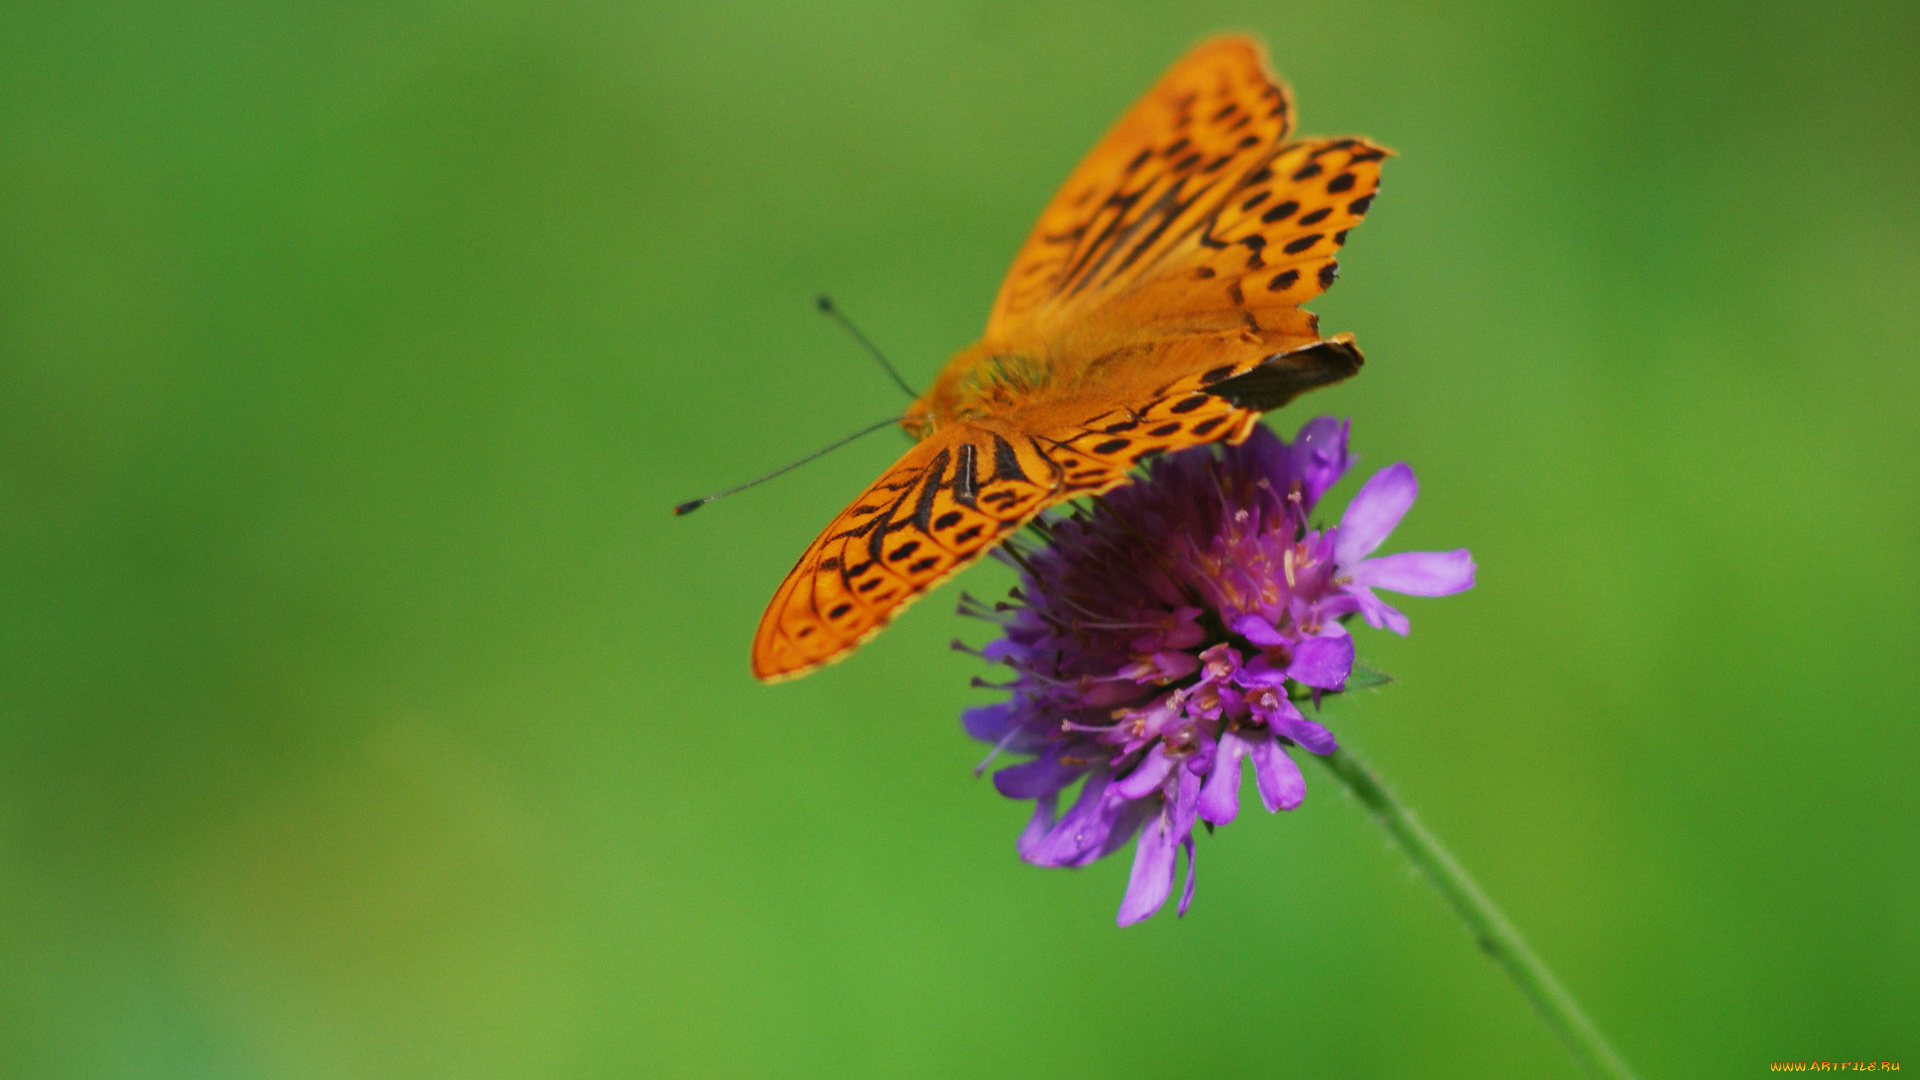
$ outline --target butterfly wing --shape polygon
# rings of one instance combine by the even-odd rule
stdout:
[[[1126,113],[1078,166],[1043,213],[1016,257],[990,312],[986,340],[1017,342],[1057,338],[1061,330],[1102,320],[1137,336],[1155,327],[1223,326],[1246,321],[1257,328],[1283,331],[1298,345],[1318,338],[1313,318],[1296,308],[1332,284],[1335,253],[1370,205],[1386,150],[1356,138],[1287,142],[1294,118],[1289,93],[1267,69],[1260,46],[1237,36],[1206,42],[1182,59]]]
[[[1138,382],[1120,388],[1131,393],[1114,406],[1111,394],[1037,405],[1007,418],[966,423],[943,430],[916,445],[830,524],[794,566],[763,615],[752,649],[753,672],[764,682],[793,678],[845,657],[878,632],[914,600],[978,559],[1046,507],[1074,497],[1105,491],[1129,481],[1128,470],[1155,454],[1217,440],[1242,441],[1250,432],[1262,409],[1276,407],[1298,392],[1352,375],[1362,361],[1347,337],[1272,356],[1245,335],[1213,343],[1191,336],[1158,343],[1155,348],[1193,353],[1165,358],[1176,367],[1202,355],[1225,362],[1161,385]]]
[[[970,564],[1054,500],[1063,483],[1060,473],[1034,440],[994,427],[968,424],[946,429],[917,444],[824,529],[784,580],[763,615],[752,649],[753,672],[763,682],[793,678],[844,657],[880,630],[916,598]]]

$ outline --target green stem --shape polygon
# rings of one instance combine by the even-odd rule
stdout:
[[[1519,934],[1445,848],[1438,842],[1365,766],[1346,751],[1318,757],[1374,815],[1421,872],[1431,881],[1475,936],[1480,946],[1508,975],[1568,1047],[1580,1065],[1595,1077],[1632,1080],[1636,1077],[1543,962],[1528,947]]]

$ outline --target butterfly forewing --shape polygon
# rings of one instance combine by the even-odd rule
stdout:
[[[1024,325],[1067,321],[1078,311],[1101,304],[1154,272],[1168,253],[1186,246],[1241,182],[1271,156],[1291,130],[1292,108],[1286,90],[1267,72],[1260,47],[1245,38],[1228,38],[1206,43],[1188,54],[1133,106],[1084,159],[1044,211],[1016,258],[991,311],[987,338],[1017,335]]]
[[[1143,282],[1119,303],[1126,316],[1152,321],[1174,311],[1188,319],[1222,313],[1239,313],[1260,328],[1290,330],[1294,320],[1309,338],[1319,336],[1312,316],[1294,309],[1329,289],[1337,274],[1336,256],[1352,228],[1361,223],[1379,187],[1380,163],[1389,153],[1361,138],[1307,140],[1284,147],[1232,191],[1221,208],[1163,273]]]

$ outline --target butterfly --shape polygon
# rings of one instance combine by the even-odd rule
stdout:
[[[1337,252],[1370,207],[1387,151],[1359,137],[1292,140],[1293,110],[1288,90],[1268,71],[1261,46],[1244,37],[1222,37],[1199,45],[1174,65],[1114,126],[1069,176],[1020,248],[992,306],[982,340],[954,356],[899,422],[918,442],[828,525],[785,578],[762,617],[752,647],[752,672],[764,682],[793,678],[843,658],[879,632],[912,601],[975,561],[1050,505],[1127,484],[1130,470],[1156,454],[1215,441],[1238,443],[1250,434],[1262,411],[1355,373],[1364,361],[1349,334],[1321,338],[1316,317],[1299,307],[1334,283]]]

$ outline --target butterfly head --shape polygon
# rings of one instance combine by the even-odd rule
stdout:
[[[900,418],[899,423],[904,431],[917,442],[925,439],[932,435],[938,426],[934,416],[928,409],[925,398],[917,400]]]

